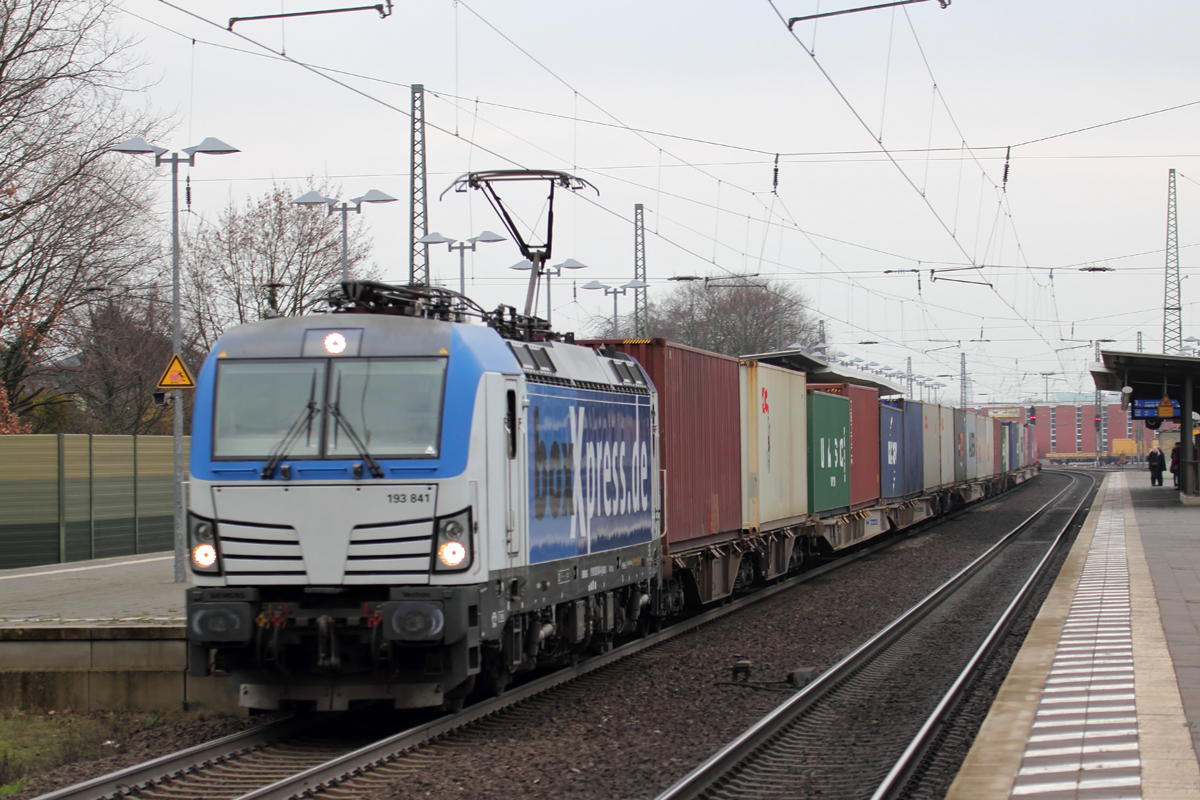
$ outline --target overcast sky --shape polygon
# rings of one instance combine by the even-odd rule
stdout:
[[[633,278],[633,204],[645,204],[650,298],[672,288],[670,276],[756,272],[790,282],[810,297],[836,349],[873,361],[930,375],[949,375],[941,399],[957,402],[960,355],[965,353],[977,403],[1020,401],[1051,391],[1093,391],[1086,369],[1098,338],[1105,348],[1134,350],[1141,330],[1147,351],[1161,351],[1168,171],[1177,170],[1184,337],[1197,335],[1193,274],[1200,238],[1200,51],[1200,2],[1176,0],[1132,4],[1113,0],[956,0],[945,10],[935,1],[785,26],[789,17],[874,3],[849,0],[551,2],[547,0],[408,0],[384,20],[372,11],[228,25],[229,17],[354,6],[361,0],[124,0],[120,31],[138,38],[148,89],[140,101],[177,121],[167,146],[177,150],[213,135],[241,149],[240,155],[199,158],[193,170],[193,226],[215,220],[223,206],[264,194],[275,180],[302,194],[313,176],[339,184],[346,199],[379,188],[401,202],[366,207],[360,220],[373,236],[373,258],[388,280],[408,280],[410,84],[426,86],[430,229],[459,240],[503,227],[479,193],[438,195],[468,170],[523,167],[574,171],[599,190],[558,200],[553,263],[571,257],[590,266],[576,280],[621,283]],[[467,291],[485,307],[525,300],[516,245],[486,244],[467,258]],[[611,314],[612,300],[556,280],[554,327],[581,330],[598,314]],[[458,257],[441,246],[430,252],[433,276],[457,286]],[[516,212],[531,224],[545,212],[538,200]]]

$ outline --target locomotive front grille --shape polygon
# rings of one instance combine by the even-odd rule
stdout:
[[[243,586],[263,585],[429,584],[435,528],[436,484],[312,485],[286,485],[214,486],[218,547],[227,584]]]

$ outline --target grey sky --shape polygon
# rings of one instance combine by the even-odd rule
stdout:
[[[432,0],[399,4],[386,20],[371,12],[236,25],[236,35],[223,30],[230,16],[277,13],[281,3],[125,0],[121,31],[141,37],[151,106],[176,114],[175,149],[214,135],[242,149],[239,155],[199,160],[192,172],[196,217],[213,219],[228,200],[261,194],[274,178],[304,192],[308,175],[330,176],[349,198],[376,187],[403,200],[365,210],[378,263],[391,280],[407,278],[409,83],[424,83],[428,94],[428,150],[431,228],[456,239],[503,228],[480,196],[437,195],[463,171],[519,166],[575,170],[601,193],[559,202],[554,262],[571,257],[590,265],[578,282],[632,278],[633,204],[647,206],[650,294],[667,290],[669,275],[750,271],[794,281],[812,298],[841,350],[898,367],[911,355],[918,373],[958,373],[959,352],[966,352],[978,400],[1019,400],[1043,393],[1042,371],[1067,371],[1050,389],[1090,391],[1088,341],[1106,337],[1131,350],[1141,329],[1149,351],[1161,348],[1167,169],[1177,168],[1181,262],[1188,277],[1200,237],[1199,105],[1030,144],[1026,142],[1200,100],[1199,4],[1178,0],[1137,4],[1089,0],[926,3],[799,24],[794,39],[779,18],[816,10],[817,0],[730,3]],[[506,268],[521,258],[511,242],[482,246],[468,261],[468,291],[485,306],[523,301],[522,277]],[[556,326],[567,330],[611,309],[611,301],[561,282],[554,291]],[[457,281],[458,257],[439,247],[431,253],[434,277]],[[988,281],[993,287],[929,280],[929,270],[974,265],[981,270],[943,276]],[[1193,287],[1183,280],[1184,336],[1195,335]],[[281,0],[283,9],[297,11],[357,3]],[[1000,192],[1006,146],[1014,146],[1006,195]],[[780,153],[779,194],[771,193],[774,154]],[[1115,273],[1079,272],[1091,264],[1112,266]],[[534,202],[521,215],[534,220],[542,209]],[[855,5],[821,0],[822,11]],[[921,268],[921,292],[914,274],[884,271]],[[324,76],[270,52],[325,70]]]

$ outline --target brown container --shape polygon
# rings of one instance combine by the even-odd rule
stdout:
[[[740,535],[742,527],[739,360],[657,339],[581,340],[575,343],[591,347],[609,346],[636,359],[646,371],[658,393],[658,429],[665,519],[663,534],[671,552],[678,553],[690,548]]]
[[[880,496],[880,424],[878,390],[853,384],[823,384],[809,383],[808,389],[847,396],[850,400],[850,499],[852,511],[878,504]]]

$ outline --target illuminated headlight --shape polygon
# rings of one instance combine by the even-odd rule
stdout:
[[[201,518],[189,513],[188,522],[189,547],[191,555],[190,564],[194,572],[205,574],[220,574],[218,546],[215,525],[213,521]]]
[[[461,512],[436,519],[437,531],[435,557],[435,571],[455,571],[470,568],[472,561],[472,529],[471,510],[469,508]]]
[[[404,601],[385,604],[385,613],[389,623],[388,637],[404,641],[426,641],[440,639],[445,627],[445,615],[442,603],[437,601]]]
[[[202,569],[207,569],[213,567],[216,563],[217,559],[216,548],[211,544],[205,542],[194,547],[192,553],[193,563]]]

